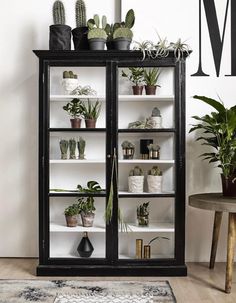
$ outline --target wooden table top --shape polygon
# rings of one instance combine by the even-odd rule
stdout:
[[[203,193],[201,194],[190,195],[189,198],[189,205],[193,207],[208,210],[219,211],[236,213],[236,198],[234,197],[226,197],[221,194],[223,193]]]

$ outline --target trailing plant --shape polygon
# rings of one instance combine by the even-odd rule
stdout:
[[[100,29],[100,19],[98,15],[94,15],[94,19],[89,19],[87,23],[89,31],[88,34],[88,39],[98,38],[107,39],[107,34],[105,30],[107,22],[107,20],[106,16],[102,16],[102,26]]]
[[[81,160],[85,159],[85,151],[86,141],[81,137],[79,137],[79,141],[77,143],[78,148],[79,152],[79,159]]]
[[[79,198],[78,201],[78,205],[79,213],[89,214],[93,213],[96,209],[94,205],[94,198],[92,197],[87,197],[86,201],[84,198]]]
[[[144,83],[148,86],[156,86],[160,87],[160,85],[157,85],[157,82],[161,72],[160,71],[158,68],[152,68],[146,69],[145,67],[144,72]]]
[[[71,94],[74,95],[95,95],[98,93],[88,85],[89,86],[79,86],[72,91]]]
[[[75,74],[71,71],[64,71],[63,74],[63,79],[77,79],[78,78],[77,74]]]
[[[144,69],[141,67],[129,67],[128,69],[128,73],[126,73],[123,69],[122,72],[122,77],[124,77],[128,79],[130,81],[135,85],[137,86],[142,84],[144,79]]]
[[[127,13],[125,19],[125,21],[120,23],[118,27],[114,29],[113,36],[114,39],[121,38],[126,38],[130,40],[132,40],[133,36],[133,33],[131,29],[133,26],[135,22],[135,15],[133,9],[130,9]]]
[[[151,202],[148,202],[144,203],[137,207],[137,216],[148,216],[149,214],[149,203]]]
[[[162,176],[162,172],[158,166],[153,166],[151,170],[148,171],[148,175],[157,176]]]
[[[121,145],[122,147],[122,149],[134,149],[135,147],[136,146],[132,143],[126,140],[127,141],[123,141]]]
[[[72,205],[67,207],[64,211],[64,215],[67,216],[74,216],[78,215],[78,209],[76,205],[74,204]]]
[[[69,145],[70,159],[76,159],[75,150],[76,152],[76,140],[72,138],[72,139],[69,140]]]
[[[194,119],[198,121],[197,124],[193,125],[189,132],[192,132],[198,130],[202,130],[202,136],[197,137],[196,141],[202,141],[202,145],[209,146],[213,151],[199,155],[205,160],[209,160],[209,163],[219,163],[218,165],[222,170],[222,174],[227,178],[233,176],[235,176],[236,172],[236,105],[228,109],[224,106],[223,102],[203,96],[198,96],[196,95],[192,98],[200,100],[204,102],[213,107],[217,111],[215,111],[201,117],[197,116],[193,116]]]
[[[171,240],[167,237],[162,237],[158,236],[154,238],[149,241],[148,244],[149,245],[154,241],[158,239],[160,239]]]
[[[88,119],[97,120],[99,116],[101,109],[101,102],[98,101],[98,100],[94,103],[92,103],[88,98],[87,105],[85,102],[81,102],[81,107],[80,105],[82,112],[82,116],[83,114],[84,119]]]
[[[138,166],[135,166],[133,170],[132,168],[129,173],[129,176],[144,176],[143,170]]]
[[[78,27],[86,27],[87,18],[86,17],[86,6],[84,0],[77,0],[75,5],[75,9],[76,25]]]
[[[54,2],[53,7],[53,20],[55,25],[65,25],[65,10],[63,2],[59,0],[58,0]]]
[[[160,110],[156,107],[154,107],[152,111],[152,112],[151,116],[154,117],[161,117],[161,115]]]
[[[80,99],[76,98],[74,98],[74,99],[67,103],[63,108],[73,119],[80,118],[82,116],[83,112],[81,105],[82,104]]]
[[[92,193],[101,192],[105,190],[103,189],[102,189],[98,182],[94,181],[88,181],[87,183],[87,187],[82,187],[81,185],[77,185],[77,189],[79,192],[86,193]]]
[[[59,143],[60,147],[61,155],[61,159],[66,160],[67,158],[67,153],[69,144],[68,140],[62,139],[61,139]]]

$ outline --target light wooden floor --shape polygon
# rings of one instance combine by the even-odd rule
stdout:
[[[208,263],[188,263],[188,277],[151,277],[132,277],[126,278],[118,277],[113,278],[106,277],[101,280],[144,280],[148,281],[163,280],[167,280],[170,282],[178,303],[236,303],[236,270],[235,270],[233,279],[232,294],[224,294],[225,274],[225,263],[216,263],[214,270],[208,270]],[[35,277],[35,268],[37,264],[37,259],[0,259],[0,279],[50,279],[50,277]],[[94,280],[102,278],[78,277],[67,278],[64,279]],[[57,279],[60,277],[53,277],[53,279]]]

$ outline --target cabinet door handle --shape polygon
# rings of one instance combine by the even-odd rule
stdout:
[[[107,158],[111,158],[111,155],[109,154],[108,153]]]

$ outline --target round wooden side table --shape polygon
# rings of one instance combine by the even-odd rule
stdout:
[[[234,259],[234,251],[236,240],[236,198],[225,197],[220,193],[206,193],[202,194],[197,194],[189,196],[189,205],[196,208],[215,211],[215,216],[214,221],[212,241],[210,261],[209,269],[213,269],[214,267],[216,254],[219,235],[222,218],[223,212],[227,212],[229,214],[228,225],[227,255],[226,273],[225,288],[225,293],[230,293],[232,285],[232,279]]]

